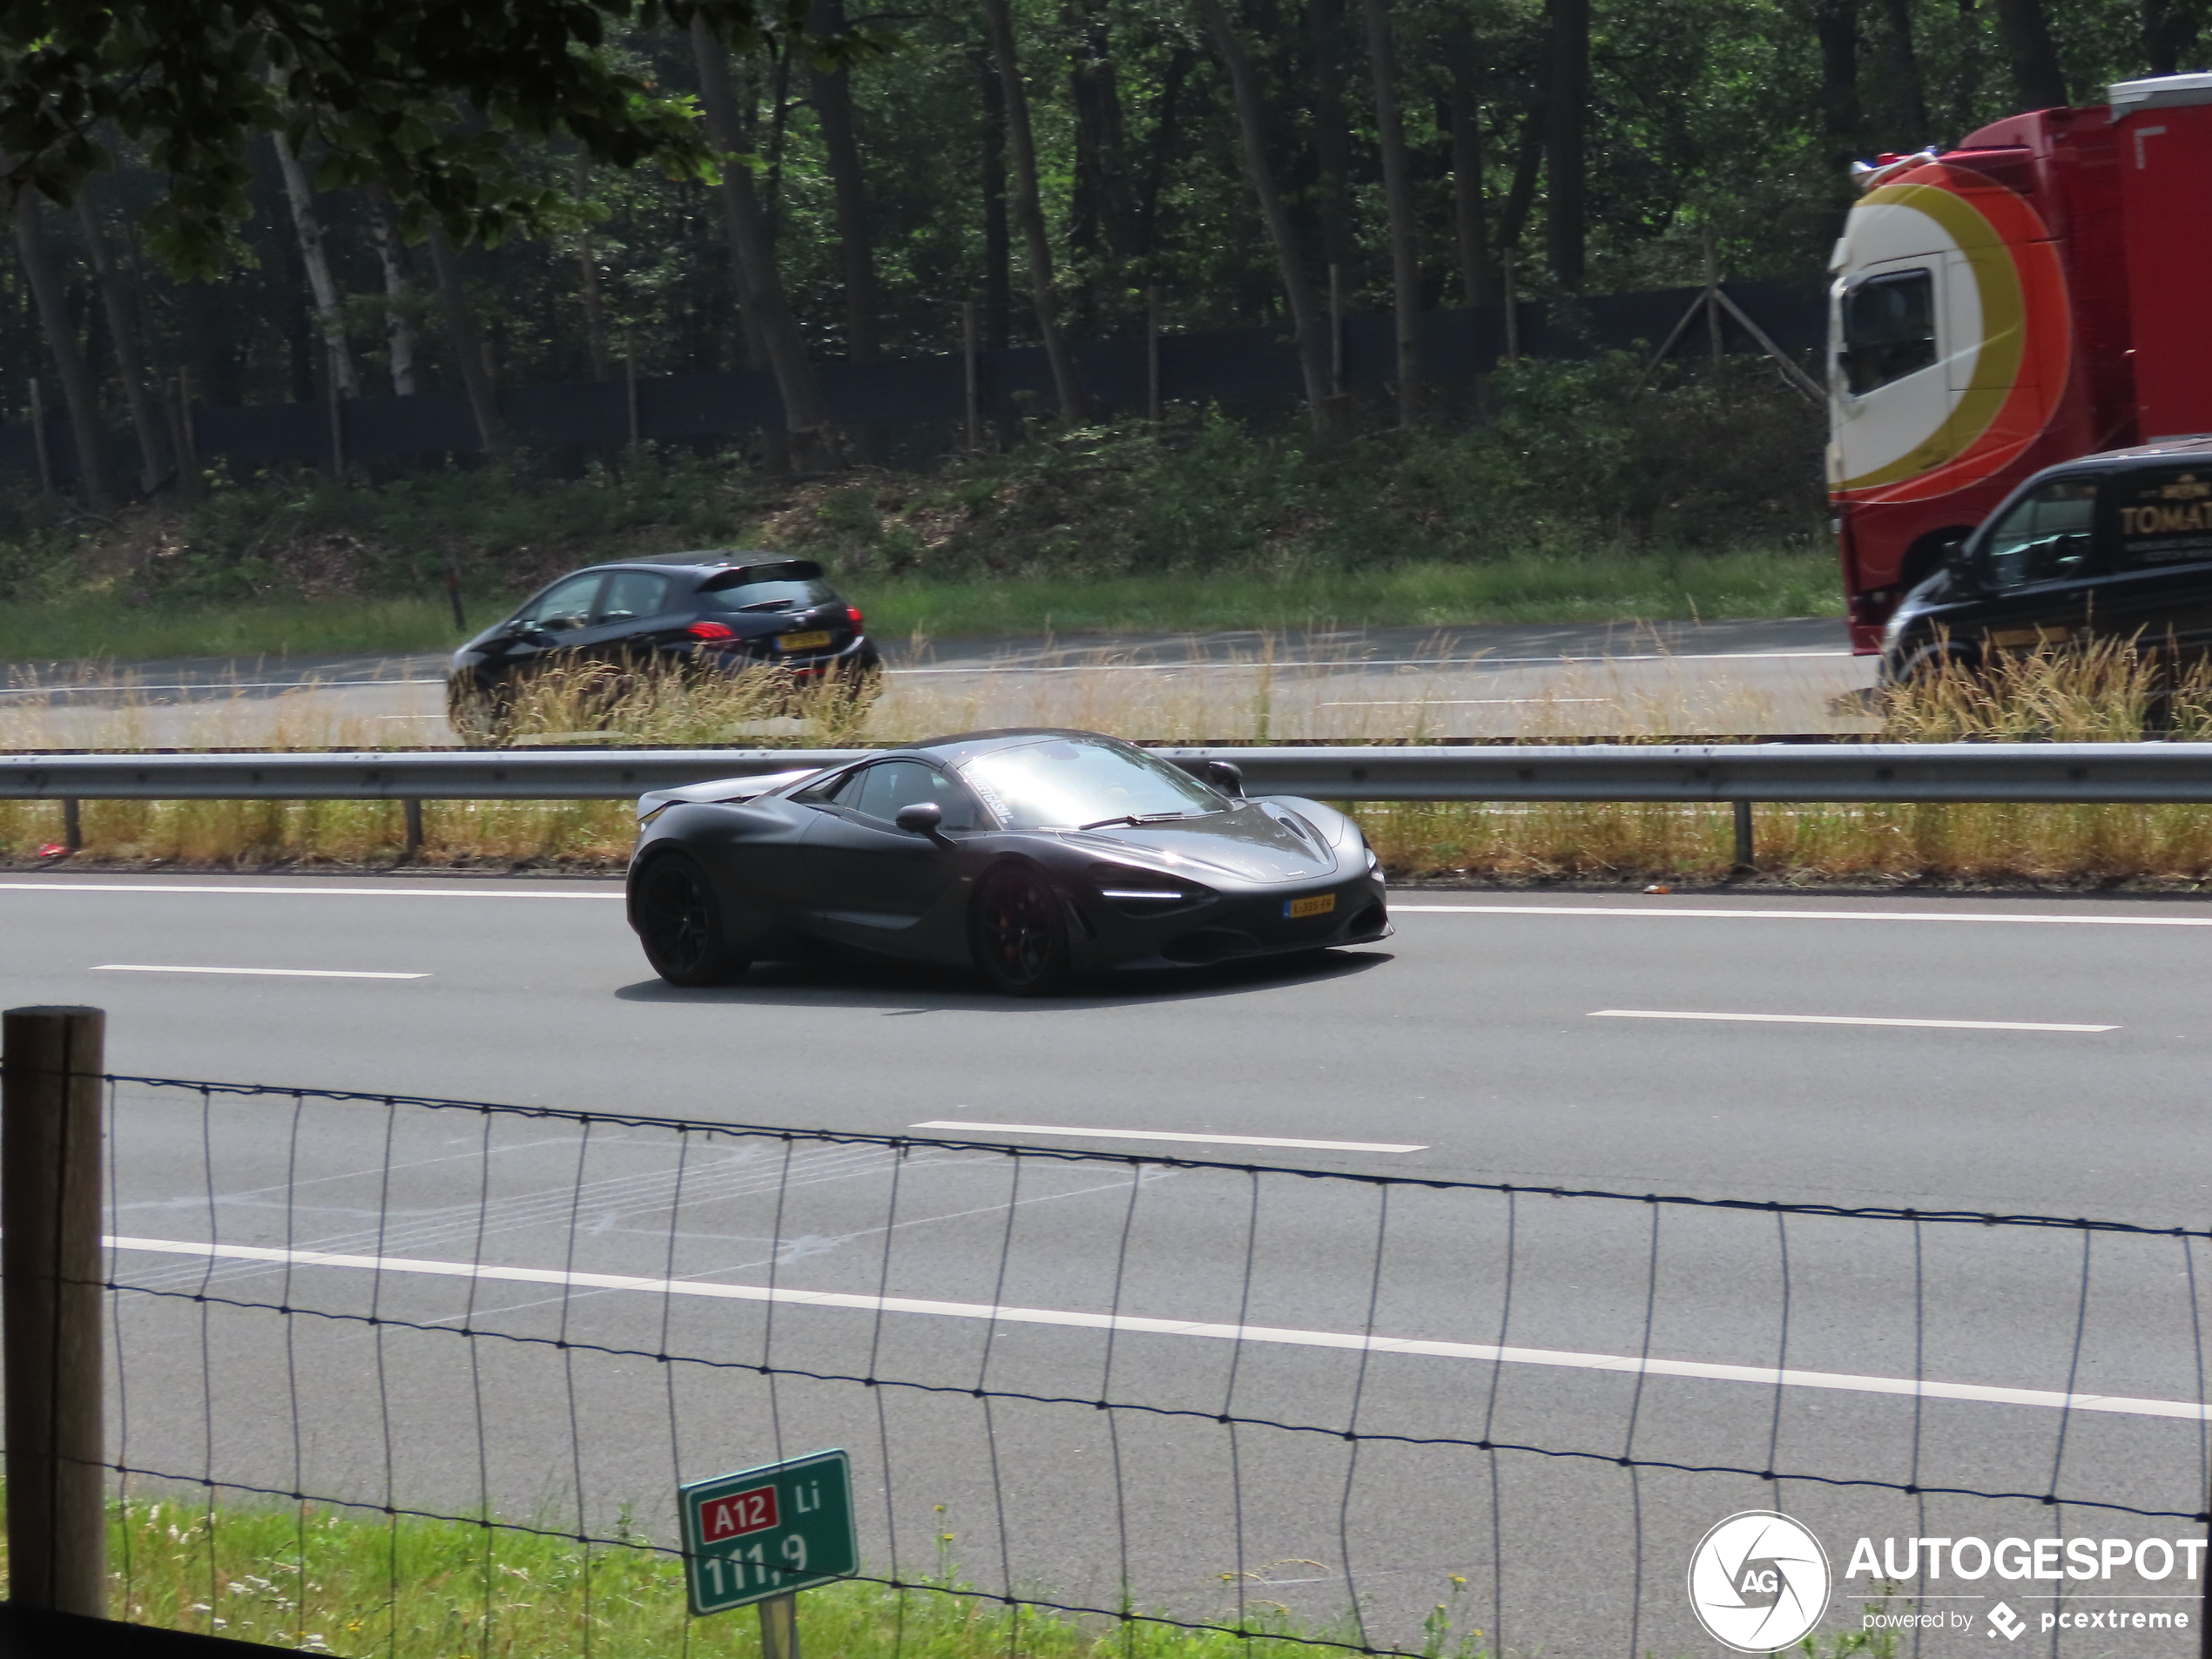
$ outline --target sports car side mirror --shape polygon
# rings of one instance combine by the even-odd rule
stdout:
[[[899,809],[894,820],[898,829],[923,836],[941,846],[952,845],[941,830],[943,814],[941,806],[932,800],[912,803]]]
[[[1241,770],[1232,763],[1218,760],[1207,762],[1206,769],[1207,779],[1222,793],[1233,799],[1244,799],[1244,792]]]

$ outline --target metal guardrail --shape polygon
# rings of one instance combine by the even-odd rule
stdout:
[[[2101,744],[1769,744],[1543,746],[1158,747],[1152,752],[1194,771],[1216,759],[1236,765],[1251,793],[1363,801],[1483,801],[2212,803],[2212,745],[2155,742]],[[651,789],[845,762],[880,750],[705,749],[215,754],[51,754],[0,760],[0,799],[623,799]]]

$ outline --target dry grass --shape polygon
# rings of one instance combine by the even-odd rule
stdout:
[[[761,675],[700,685],[664,678],[617,684],[603,668],[580,667],[534,685],[516,707],[509,741],[711,746],[897,745],[927,734],[993,725],[1072,725],[1153,741],[1306,738],[1420,743],[1465,725],[1450,714],[1442,664],[1393,679],[1392,698],[1328,705],[1329,678],[1281,672],[1264,643],[1244,660],[1178,665],[1171,670],[908,679],[873,703]],[[2094,886],[2212,880],[2212,807],[2140,806],[1763,806],[1757,811],[1760,869],[1773,880]],[[1514,881],[1720,880],[1730,873],[1733,825],[1727,807],[1560,803],[1559,805],[1366,805],[1354,809],[1394,876]],[[1892,695],[1864,725],[1889,741],[2134,739],[2152,720],[2168,736],[2212,739],[2212,674],[2202,670],[2163,676],[2156,663],[2124,644],[2024,653],[1976,676],[1952,673]],[[87,802],[82,810],[85,860],[206,867],[305,869],[396,864],[404,838],[395,803]],[[1629,665],[1593,664],[1514,706],[1507,718],[1523,741],[1605,732],[1634,739],[1774,728],[1772,709],[1743,690],[1693,690]],[[628,803],[428,803],[421,865],[431,867],[619,869],[633,836]],[[320,713],[312,691],[174,710],[132,698],[125,687],[97,715],[104,748],[144,747],[149,729],[171,718],[167,746],[225,746],[247,721],[268,747],[401,747],[422,729],[380,727]],[[0,802],[0,857],[30,858],[61,839],[57,804]],[[15,747],[56,747],[53,711],[21,703],[0,713],[0,738]],[[173,742],[174,718],[189,718],[195,744]]]

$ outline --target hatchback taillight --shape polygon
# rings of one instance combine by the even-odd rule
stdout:
[[[737,637],[733,630],[727,625],[715,621],[701,621],[691,624],[686,631],[689,637],[702,643],[712,645],[723,644],[734,641]]]
[[[861,631],[863,627],[863,613],[859,608],[848,606],[846,610],[851,627],[856,633]]]

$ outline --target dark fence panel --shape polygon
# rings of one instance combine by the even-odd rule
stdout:
[[[1162,396],[1171,402],[1299,397],[1303,388],[1295,343],[1286,325],[1164,335],[1157,342]],[[1529,357],[1570,360],[1608,349],[1648,347],[1666,337],[1703,291],[1686,287],[1605,296],[1556,306],[1522,303],[1518,308],[1519,348]],[[819,365],[825,391],[836,419],[849,425],[959,421],[968,411],[964,359],[950,354]],[[676,441],[752,431],[781,421],[781,401],[768,372],[651,377],[636,383],[637,436]],[[327,408],[315,401],[241,408],[198,407],[193,418],[200,456],[244,469],[328,462],[333,442]],[[345,455],[354,461],[474,450],[481,441],[465,396],[449,392],[347,400],[343,408]],[[628,384],[619,381],[516,387],[499,394],[501,414],[516,441],[529,446],[621,444],[632,436]],[[1427,313],[1422,328],[1426,375],[1440,384],[1463,383],[1494,367],[1508,347],[1504,307]],[[1054,407],[1052,379],[1042,348],[1026,347],[980,352],[976,368],[980,413],[998,420]],[[1145,408],[1150,373],[1146,341],[1140,337],[1081,342],[1075,349],[1086,391],[1103,411],[1123,414]],[[1825,337],[1824,298],[1762,283],[1733,283],[1727,291],[1786,351],[1817,351]],[[1387,314],[1349,316],[1342,320],[1343,375],[1348,390],[1379,391],[1396,379],[1393,320]],[[0,427],[0,471],[36,475],[37,457],[28,425]],[[49,416],[49,450],[57,480],[77,475],[67,421]],[[1754,348],[1740,326],[1726,322],[1723,336],[1730,350]],[[128,445],[118,433],[110,439],[119,456]],[[1691,339],[1703,350],[1703,323]]]

